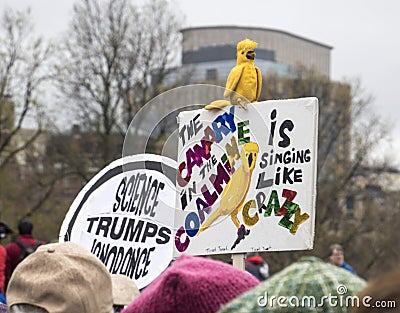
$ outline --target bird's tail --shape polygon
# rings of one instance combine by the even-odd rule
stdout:
[[[228,100],[216,100],[205,106],[205,109],[209,110],[211,109],[215,109],[231,105],[231,102]]]
[[[216,209],[209,217],[206,221],[200,228],[197,234],[198,235],[209,227],[220,215],[219,209]]]

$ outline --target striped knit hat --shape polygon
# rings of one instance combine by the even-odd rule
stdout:
[[[122,313],[185,313],[189,312],[194,313],[213,313],[218,311],[220,307],[244,292],[259,284],[259,281],[250,274],[245,271],[239,270],[228,264],[222,262],[204,258],[182,255],[165,271],[142,292],[140,296],[131,303]]]
[[[315,257],[305,257],[286,268],[258,286],[235,299],[221,309],[218,313],[267,312],[277,313],[290,312],[325,312],[336,313],[349,312],[351,308],[352,297],[365,286],[365,281],[357,276],[348,271],[333,265],[326,263]]]

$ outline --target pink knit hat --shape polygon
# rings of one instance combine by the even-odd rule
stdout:
[[[182,255],[151,284],[142,292],[140,296],[131,303],[122,313],[178,313],[182,312],[201,313],[213,313],[218,311],[220,307],[239,295],[259,284],[259,281],[246,271],[239,270],[228,264],[222,262],[204,258]]]

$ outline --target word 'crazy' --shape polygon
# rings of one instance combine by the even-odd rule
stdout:
[[[175,246],[179,252],[183,252],[189,247],[191,237],[196,236],[202,224],[211,212],[212,207],[219,198],[235,169],[235,162],[240,159],[239,146],[250,142],[250,120],[235,123],[234,114],[235,106],[231,106],[229,111],[219,115],[206,128],[199,120],[200,114],[196,115],[188,124],[182,126],[179,132],[179,137],[183,146],[193,137],[203,131],[200,143],[188,148],[185,154],[185,160],[179,164],[177,174],[177,183],[182,189],[179,199],[183,211],[194,198],[197,212],[193,211],[187,214],[184,223],[177,231],[175,235]],[[263,217],[271,217],[274,210],[274,216],[282,216],[277,225],[288,229],[291,234],[295,235],[300,225],[310,217],[307,213],[302,213],[299,204],[293,202],[297,192],[290,189],[283,189],[281,196],[286,200],[280,205],[278,190],[271,190],[267,203],[267,196],[263,189],[281,185],[292,185],[302,183],[304,179],[302,169],[292,165],[311,162],[311,149],[297,149],[290,147],[291,141],[290,132],[294,131],[295,125],[289,118],[277,125],[277,109],[272,109],[270,116],[270,131],[267,142],[258,144],[265,147],[272,146],[275,139],[280,150],[266,149],[260,153],[259,169],[256,188],[257,193],[255,198],[245,202],[242,211],[242,218],[245,225],[253,226],[259,222],[263,211]],[[214,144],[220,143],[227,136],[231,136],[230,140],[225,145],[225,152],[219,160],[211,151]],[[267,177],[267,172],[263,170],[269,166],[276,166],[274,177]],[[192,179],[193,171],[195,167],[199,168],[200,179]],[[250,213],[251,208],[257,209],[255,213]]]

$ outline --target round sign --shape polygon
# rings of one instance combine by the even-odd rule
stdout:
[[[85,247],[103,262],[110,272],[126,275],[132,279],[140,289],[145,287],[159,275],[169,264],[172,259],[173,251],[173,228],[176,197],[175,185],[176,169],[176,162],[170,158],[149,154],[141,154],[118,159],[110,164],[96,175],[81,191],[75,199],[70,208],[62,225],[59,236],[60,242],[67,241],[75,242]]]

